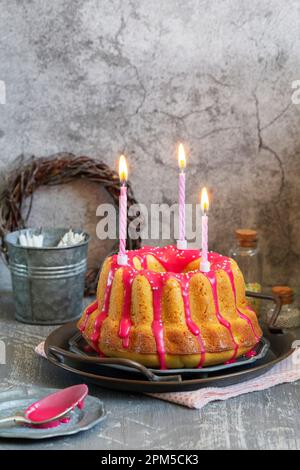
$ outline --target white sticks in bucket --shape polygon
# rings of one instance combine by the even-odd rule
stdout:
[[[21,246],[28,247],[43,247],[44,241],[44,237],[42,233],[36,235],[31,233],[27,230],[19,235],[19,242]],[[75,233],[71,228],[60,240],[57,246],[59,247],[63,247],[76,245],[82,243],[85,239],[85,233]]]
[[[19,242],[21,246],[30,247],[42,247],[43,245],[43,234],[36,235],[32,234],[27,230],[27,231],[20,234],[19,237]]]
[[[59,243],[58,246],[59,247],[67,246],[76,245],[83,242],[85,239],[85,235],[82,233],[75,233],[71,228],[62,238]]]

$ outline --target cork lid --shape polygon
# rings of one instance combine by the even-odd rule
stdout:
[[[257,231],[250,229],[238,229],[235,231],[235,235],[240,245],[241,246],[248,247],[255,246],[257,241]]]
[[[274,286],[272,287],[272,291],[275,295],[279,296],[283,304],[288,304],[293,302],[293,296],[294,294],[293,289],[288,286]]]

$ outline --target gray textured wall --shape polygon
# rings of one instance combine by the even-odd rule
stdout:
[[[227,253],[234,229],[241,226],[257,227],[265,257],[265,278],[267,283],[282,282],[298,283],[300,271],[300,184],[300,107],[291,103],[292,81],[300,78],[300,2],[291,0],[130,0],[0,0],[0,79],[6,82],[7,103],[0,106],[0,127],[1,171],[5,172],[15,157],[21,153],[47,155],[64,150],[96,157],[114,166],[117,153],[124,151],[129,155],[131,175],[137,198],[143,203],[176,201],[177,192],[177,170],[174,147],[179,138],[189,145],[188,202],[196,202],[200,187],[205,184],[214,192],[210,220],[211,248]],[[53,211],[62,217],[75,203],[70,192],[63,200],[68,203],[67,209],[55,211],[63,203],[51,193]],[[43,205],[37,203],[37,220],[42,220]],[[83,213],[94,210],[93,204],[88,203]],[[89,191],[87,187],[82,191],[88,200]]]

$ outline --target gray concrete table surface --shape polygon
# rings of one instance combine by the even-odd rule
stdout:
[[[90,393],[102,399],[108,412],[107,420],[88,431],[72,436],[43,441],[17,441],[0,439],[0,449],[142,449],[284,449],[300,449],[300,382],[292,384],[284,384],[265,391],[248,394],[222,402],[211,403],[201,410],[192,410],[143,395],[117,392],[90,385]],[[56,327],[24,325],[15,321],[13,301],[9,294],[1,294],[0,299],[0,339],[5,341],[7,352],[7,365],[0,365],[0,375],[1,387],[16,385],[34,385],[48,387],[64,387],[80,382],[80,378],[76,377],[54,366],[35,354],[34,348],[41,341]]]

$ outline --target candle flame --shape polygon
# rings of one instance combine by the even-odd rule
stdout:
[[[209,208],[209,200],[208,193],[206,188],[205,186],[202,190],[201,195],[201,209],[203,213],[207,213]]]
[[[126,182],[128,178],[128,171],[126,159],[124,155],[121,155],[119,161],[119,178],[122,183]]]
[[[184,147],[182,143],[181,142],[178,146],[178,160],[179,168],[182,170],[184,170],[186,166],[186,157]]]

